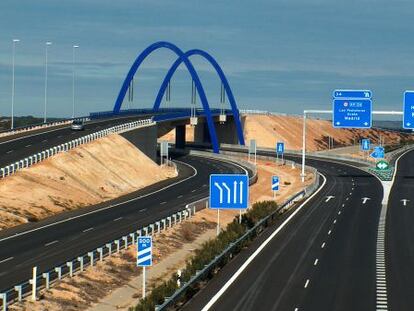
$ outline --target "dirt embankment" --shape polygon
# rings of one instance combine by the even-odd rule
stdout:
[[[0,228],[3,229],[31,221],[35,221],[61,212],[99,203],[134,191],[170,177],[175,176],[175,172],[170,168],[161,168],[133,145],[119,135],[112,135],[57,155],[28,169],[24,169],[15,174],[0,181]]]

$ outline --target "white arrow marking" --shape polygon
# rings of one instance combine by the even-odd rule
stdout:
[[[227,203],[230,204],[231,202],[231,191],[229,187],[228,187],[226,183],[222,182],[223,187],[226,188],[227,192]]]
[[[332,199],[336,197],[334,196],[327,196],[326,199],[325,203],[326,202],[327,202]]]
[[[407,199],[402,199],[401,202],[403,202],[403,206],[406,206],[407,205],[407,201],[408,202],[410,201]]]
[[[371,199],[367,197],[363,197],[365,198],[362,198],[362,204],[364,204],[369,200]]]
[[[233,203],[236,204],[237,202],[237,181],[234,181],[233,190],[234,191],[233,194]]]
[[[240,204],[243,203],[243,181],[240,181],[239,183],[240,189],[239,194],[240,192],[240,202],[239,202]]]
[[[220,204],[224,203],[223,202],[223,190],[216,181],[214,184],[219,190],[220,194],[219,197],[220,195]]]

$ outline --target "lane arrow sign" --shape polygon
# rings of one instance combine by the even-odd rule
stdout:
[[[334,196],[327,196],[325,202],[327,202],[332,199],[336,197]]]
[[[406,206],[407,205],[407,201],[408,202],[410,201],[407,199],[402,199],[401,202],[403,202],[403,206]]]
[[[365,198],[362,198],[362,204],[366,204],[367,201],[371,199],[367,197],[363,197]]]

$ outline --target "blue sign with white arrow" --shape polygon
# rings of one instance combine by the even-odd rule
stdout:
[[[364,151],[366,151],[370,150],[370,140],[368,139],[362,139],[361,144],[361,149]]]
[[[277,142],[276,149],[276,153],[279,154],[283,154],[284,152],[284,142]]]
[[[378,146],[374,148],[374,151],[369,155],[373,158],[377,159],[382,158],[380,159],[384,158],[385,154],[384,148],[380,146]]]
[[[210,192],[209,205],[211,209],[244,209],[248,208],[249,188],[249,184],[248,175],[234,174],[211,174],[210,177]]]
[[[414,91],[406,91],[404,92],[403,113],[403,128],[406,129],[414,129]]]
[[[142,237],[138,237],[137,244],[137,266],[143,267],[152,266],[152,237],[150,236],[140,236]]]
[[[371,99],[372,97],[372,92],[369,90],[335,90],[333,93],[333,98],[336,99],[346,99],[344,98],[351,99],[349,98],[358,99]]]
[[[372,124],[372,101],[369,99],[334,99],[333,102],[333,127],[338,128],[370,128]]]
[[[279,190],[279,177],[277,176],[272,176],[271,187],[273,191],[275,191]]]

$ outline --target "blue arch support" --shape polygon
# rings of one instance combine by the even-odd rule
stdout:
[[[174,52],[180,59],[183,58],[183,61],[193,80],[198,93],[206,116],[209,132],[211,139],[213,150],[215,153],[219,153],[219,146],[213,120],[207,98],[198,75],[189,59],[187,57],[183,57],[184,53],[182,50],[172,43],[164,41],[160,41],[152,44],[139,54],[130,69],[123,83],[118,95],[113,111],[114,114],[119,114],[125,96],[132,79],[144,60],[153,52],[161,48],[165,48]]]
[[[208,61],[214,68],[220,79],[223,85],[230,103],[236,125],[237,133],[240,145],[245,145],[242,126],[240,120],[239,111],[230,86],[226,77],[223,71],[215,59],[208,53],[202,50],[197,49],[193,49],[188,51],[179,57],[170,68],[165,77],[161,85],[158,93],[153,107],[153,111],[157,111],[161,105],[162,99],[166,90],[168,83],[171,79],[178,67],[187,59],[193,55],[198,55],[202,57]]]

